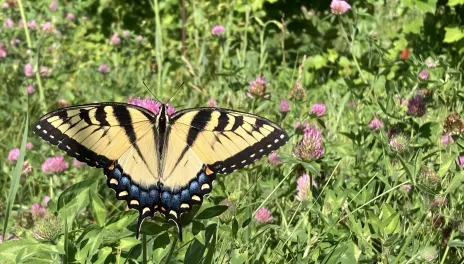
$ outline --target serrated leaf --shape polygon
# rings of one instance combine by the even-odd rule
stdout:
[[[451,43],[456,42],[463,38],[464,38],[464,32],[461,28],[457,27],[445,27],[445,32],[446,30],[445,36],[443,42],[447,43]]]
[[[218,206],[213,206],[205,209],[201,212],[194,218],[199,219],[209,219],[217,216],[221,214],[227,210],[228,208],[228,206],[222,205],[216,205]]]

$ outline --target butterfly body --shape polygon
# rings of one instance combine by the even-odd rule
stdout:
[[[129,207],[139,211],[137,234],[144,218],[153,216],[158,211],[177,224],[180,237],[182,232],[180,222],[181,214],[190,211],[193,205],[200,205],[205,195],[211,192],[213,181],[217,174],[225,174],[244,167],[281,146],[288,140],[287,133],[269,120],[251,114],[217,108],[199,108],[182,110],[170,115],[166,105],[161,104],[157,113],[134,105],[118,103],[99,103],[65,108],[54,111],[43,116],[33,126],[33,131],[43,139],[57,146],[71,156],[94,167],[102,168],[107,178],[107,185],[116,192],[117,199],[126,201]]]

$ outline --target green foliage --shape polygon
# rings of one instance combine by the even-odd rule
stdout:
[[[352,8],[343,15],[331,14],[328,1],[290,1],[268,0],[219,2],[185,1],[186,18],[183,24],[179,1],[77,1],[60,2],[56,11],[51,10],[49,1],[18,1],[3,9],[0,18],[2,23],[0,55],[0,129],[0,190],[3,196],[0,202],[0,219],[3,234],[0,252],[0,263],[85,263],[299,263],[422,263],[429,260],[439,263],[458,263],[463,257],[464,236],[463,167],[458,157],[464,156],[464,141],[458,123],[447,124],[446,117],[453,113],[463,114],[463,75],[464,33],[463,26],[464,1],[409,0],[393,1],[350,1]],[[30,133],[30,124],[45,113],[63,106],[106,101],[124,102],[131,97],[155,96],[164,102],[184,83],[170,103],[178,109],[205,106],[209,98],[214,98],[219,106],[257,114],[279,123],[292,138],[279,152],[281,165],[272,165],[266,158],[248,168],[217,178],[212,191],[201,206],[182,216],[184,226],[183,241],[178,241],[176,227],[158,215],[144,222],[141,229],[142,240],[135,240],[137,212],[128,209],[106,185],[102,171],[93,168],[74,166],[68,156],[69,168],[60,173],[46,174],[40,167],[46,158],[63,153]],[[314,160],[301,160],[291,154],[304,135],[296,123],[314,125],[322,132],[324,157]],[[248,84],[258,76],[266,77],[270,99],[247,97]],[[268,208],[273,219],[261,224],[254,216],[260,207]],[[305,195],[297,196],[303,173],[310,176]],[[441,144],[444,128],[456,130],[449,144]],[[311,113],[311,105],[325,103],[325,115]],[[287,113],[279,113],[279,100],[288,100],[291,108]],[[225,27],[225,32],[217,37],[210,32],[217,23]],[[20,148],[19,157],[8,159],[10,150]],[[119,34],[120,44],[111,44],[112,34]],[[28,96],[26,89],[30,84],[37,90]],[[107,73],[98,69],[103,63],[109,68]],[[25,75],[28,62],[34,73]],[[40,202],[46,196],[52,197],[48,204]],[[376,118],[384,125],[369,125]],[[28,27],[18,27],[21,18]],[[33,19],[39,25],[37,30],[31,24]],[[46,71],[43,66],[52,69],[49,77]],[[68,19],[68,13],[74,14],[75,20]],[[27,139],[34,145],[26,149]],[[42,28],[51,21],[49,30]],[[15,23],[10,28],[8,17]]]

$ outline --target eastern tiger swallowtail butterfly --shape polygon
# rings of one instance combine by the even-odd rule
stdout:
[[[138,238],[142,221],[147,217],[153,217],[157,211],[176,224],[180,239],[182,234],[180,219],[181,214],[191,210],[192,206],[201,204],[204,196],[212,191],[212,182],[217,174],[227,174],[244,167],[284,145],[288,139],[286,132],[281,128],[267,119],[251,114],[218,108],[201,108],[187,109],[177,112],[170,116],[166,105],[162,104],[157,114],[136,105],[110,102],[90,104],[63,108],[49,113],[40,118],[33,126],[34,133],[64,151],[70,156],[93,167],[102,168],[107,178],[107,185],[116,192],[117,199],[127,201],[129,207],[138,210],[139,214],[137,233]]]

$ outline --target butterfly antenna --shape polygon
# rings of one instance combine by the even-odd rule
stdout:
[[[146,82],[142,81],[144,85],[146,88],[150,93],[156,100],[156,101],[160,102],[160,101],[155,95],[148,87],[145,83]]]
[[[182,87],[185,83],[186,82],[182,82],[182,83],[179,87],[174,93],[167,101],[165,104],[169,103],[170,101],[174,96]]]

